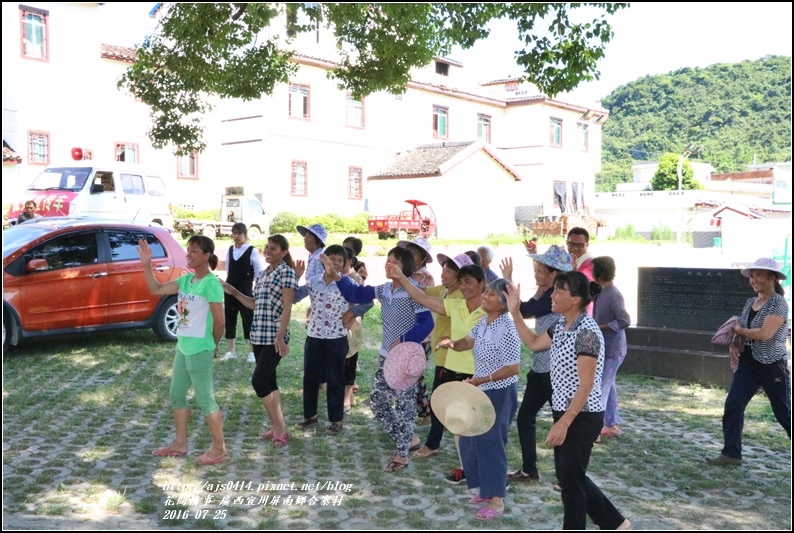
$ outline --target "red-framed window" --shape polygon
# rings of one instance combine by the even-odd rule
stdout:
[[[291,118],[310,119],[310,87],[306,85],[290,84],[289,87],[289,102],[288,113]]]
[[[49,57],[48,21],[49,15],[48,11],[28,6],[19,5],[20,19],[20,44],[21,56],[24,58],[43,61],[48,61]]]
[[[308,196],[308,182],[307,163],[304,161],[292,161],[291,166],[291,194],[294,196]]]
[[[48,132],[36,131],[28,131],[28,163],[36,165],[48,165],[50,161],[50,135]]]
[[[359,200],[363,198],[363,170],[359,167],[349,167],[348,174],[348,199]]]

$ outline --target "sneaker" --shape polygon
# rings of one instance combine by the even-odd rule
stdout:
[[[297,427],[306,428],[318,423],[318,418],[316,417],[311,417],[313,418],[304,419],[296,424]]]
[[[247,362],[251,363],[255,363],[257,361],[253,352],[249,352],[247,359]]]
[[[725,466],[730,465],[737,466],[742,464],[742,458],[736,458],[732,457],[722,454],[715,458],[711,458],[705,459],[707,463],[713,466]]]
[[[513,472],[508,473],[507,478],[510,482],[511,481],[523,483],[530,483],[539,481],[539,474],[527,474],[520,469]]]
[[[445,479],[448,483],[455,484],[460,484],[465,481],[466,478],[463,469],[459,468],[451,470],[450,474],[445,477]]]
[[[221,361],[227,361],[232,359],[236,359],[237,355],[233,352],[228,351],[225,355],[220,358]]]
[[[343,422],[334,422],[327,428],[326,433],[329,436],[337,436],[342,432],[343,428]]]

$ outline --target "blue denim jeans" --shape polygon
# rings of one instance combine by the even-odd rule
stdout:
[[[762,386],[768,398],[774,414],[777,420],[786,431],[790,439],[791,433],[791,410],[790,377],[786,361],[782,360],[771,364],[740,364],[734,375],[725,403],[723,420],[724,447],[721,454],[735,458],[741,458],[742,434],[744,419],[744,412],[749,402]]]

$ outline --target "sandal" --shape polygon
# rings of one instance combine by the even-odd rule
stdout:
[[[385,466],[384,471],[390,473],[396,472],[405,468],[408,466],[408,462],[400,462],[393,459]]]
[[[274,433],[272,429],[261,434],[260,439],[263,440],[272,440],[274,436]]]
[[[498,517],[503,514],[504,510],[495,509],[486,507],[482,507],[475,515],[477,519],[482,520],[490,520]]]
[[[438,453],[439,449],[434,449],[427,447],[429,446],[424,445],[417,450],[413,453],[413,457],[420,458],[430,456],[434,454]]]
[[[281,448],[287,445],[287,439],[288,435],[289,434],[285,433],[281,435],[273,435],[272,439],[274,443],[277,448]]]
[[[476,495],[471,498],[469,503],[475,504],[479,504],[483,503],[486,504],[490,503],[491,499],[492,498],[482,498],[480,495]]]

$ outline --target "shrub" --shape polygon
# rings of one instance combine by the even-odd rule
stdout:
[[[656,241],[675,241],[676,237],[675,233],[669,226],[665,225],[660,225],[652,227],[651,236],[651,240]]]
[[[272,218],[270,229],[270,234],[277,234],[295,232],[296,230],[296,226],[300,224],[300,217],[294,213],[288,212],[279,212]]]
[[[629,224],[625,226],[617,227],[613,236],[608,240],[635,241],[643,241],[645,240],[641,235],[637,234],[633,224]]]

